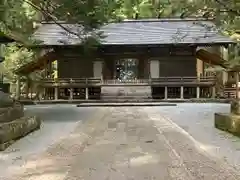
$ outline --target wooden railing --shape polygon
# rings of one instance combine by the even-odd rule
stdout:
[[[227,98],[236,98],[236,88],[230,87],[225,87],[224,90],[224,97]]]
[[[152,78],[151,81],[153,84],[168,82],[171,83],[199,83],[211,82],[215,82],[216,78],[213,76],[211,76],[206,77],[168,77]]]
[[[41,79],[40,84],[47,86],[59,86],[70,85],[89,86],[93,85],[100,86],[107,86],[128,85],[148,85],[175,84],[185,84],[183,83],[192,84],[201,84],[207,83],[211,84],[215,83],[215,78],[214,76],[212,77],[164,77],[148,79],[143,79],[123,80],[112,79],[110,80],[103,80],[99,78],[69,78],[49,79]]]
[[[136,79],[124,80],[112,79],[110,80],[103,80],[102,83],[104,85],[112,85],[116,84],[114,85],[129,84],[146,84],[146,85],[150,83],[150,80],[148,79]]]
[[[50,79],[43,79],[39,82],[42,84],[51,84],[62,85],[67,84],[65,85],[70,84],[83,84],[81,85],[101,84],[101,79],[97,78],[60,78],[56,79],[50,78],[52,79],[48,78]]]

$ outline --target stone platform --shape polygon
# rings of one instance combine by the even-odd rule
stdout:
[[[102,100],[104,99],[96,100],[83,100],[79,99],[69,100],[43,100],[39,101],[29,100],[20,100],[21,104],[27,105],[46,104],[72,104],[91,103],[230,103],[231,101],[231,99],[209,99],[211,98],[205,99],[198,99],[195,98],[191,99],[112,99]]]
[[[150,102],[140,103],[142,102],[137,103],[131,102],[133,103],[129,102],[121,103],[122,102],[114,103],[110,103],[112,102],[106,103],[106,102],[104,103],[83,103],[76,106],[79,107],[119,107],[130,106],[128,107],[133,106],[177,106],[177,104],[171,103],[158,103]]]
[[[215,113],[215,127],[221,130],[226,131],[230,133],[239,137],[240,137],[240,115],[230,114],[232,113],[227,114],[223,113]]]
[[[35,130],[40,128],[41,123],[40,119],[35,116],[31,117],[25,117],[25,116],[18,119],[14,120],[10,122],[2,123],[0,123],[0,151],[3,151],[17,140],[25,136]]]

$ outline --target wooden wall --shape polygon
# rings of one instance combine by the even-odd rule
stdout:
[[[183,53],[183,54],[172,53],[168,53],[168,48],[157,49],[155,48],[147,51],[141,50],[142,51],[124,52],[116,52],[117,50],[112,51],[114,52],[105,52],[100,55],[98,54],[93,57],[88,57],[82,56],[78,49],[70,48],[64,48],[56,50],[58,57],[58,78],[82,78],[93,77],[93,63],[95,59],[103,61],[103,79],[114,79],[115,63],[116,60],[122,58],[137,58],[139,61],[139,65],[138,74],[139,78],[145,79],[149,78],[150,72],[150,60],[152,59],[160,61],[160,77],[169,76],[197,76],[196,63],[196,59],[194,54],[190,54],[192,50],[191,48],[188,52],[184,54],[184,50],[177,51]]]
[[[90,60],[82,59],[71,59],[73,60],[67,59],[63,59],[65,60],[60,59],[58,62],[58,77],[61,78],[71,78],[88,77],[93,77],[93,68],[91,58]]]
[[[93,62],[92,58],[88,58],[83,56],[81,56],[81,54],[71,49],[65,49],[63,50],[58,50],[58,77],[61,78],[78,78],[83,77],[81,78],[93,77]]]
[[[160,60],[160,77],[168,76],[172,77],[173,76],[197,76],[196,65],[196,60],[195,56],[170,56],[168,57],[161,57]]]

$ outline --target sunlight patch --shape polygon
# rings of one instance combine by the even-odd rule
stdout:
[[[141,156],[136,158],[131,158],[130,163],[132,166],[140,166],[146,164],[153,163],[157,163],[158,161],[157,159],[159,158],[155,157],[154,157],[150,155],[143,155],[145,156]]]
[[[62,180],[64,179],[66,175],[62,173],[52,173],[50,174],[44,174],[32,176],[29,177],[28,180]]]

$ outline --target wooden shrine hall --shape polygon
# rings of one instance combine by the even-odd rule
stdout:
[[[46,75],[39,84],[43,90],[43,99],[101,99],[102,87],[108,87],[147,86],[151,88],[151,94],[152,98],[164,99],[175,98],[208,98],[215,97],[215,76],[206,76],[204,70],[206,64],[224,66],[225,61],[221,55],[220,49],[225,48],[234,43],[231,39],[222,35],[217,31],[213,22],[205,19],[172,19],[150,19],[128,20],[120,22],[107,24],[98,30],[103,33],[103,38],[100,39],[100,43],[86,53],[81,45],[80,38],[67,32],[60,26],[52,22],[43,22],[33,35],[34,39],[40,41],[40,43],[30,48],[42,49],[42,54],[37,60],[23,66],[17,70],[18,74],[25,75],[37,70],[46,69]],[[62,23],[60,24],[70,31],[77,32],[81,31],[81,25]],[[52,61],[57,61],[57,75],[52,78],[51,73]],[[209,48],[218,49],[214,52],[208,51]]]

